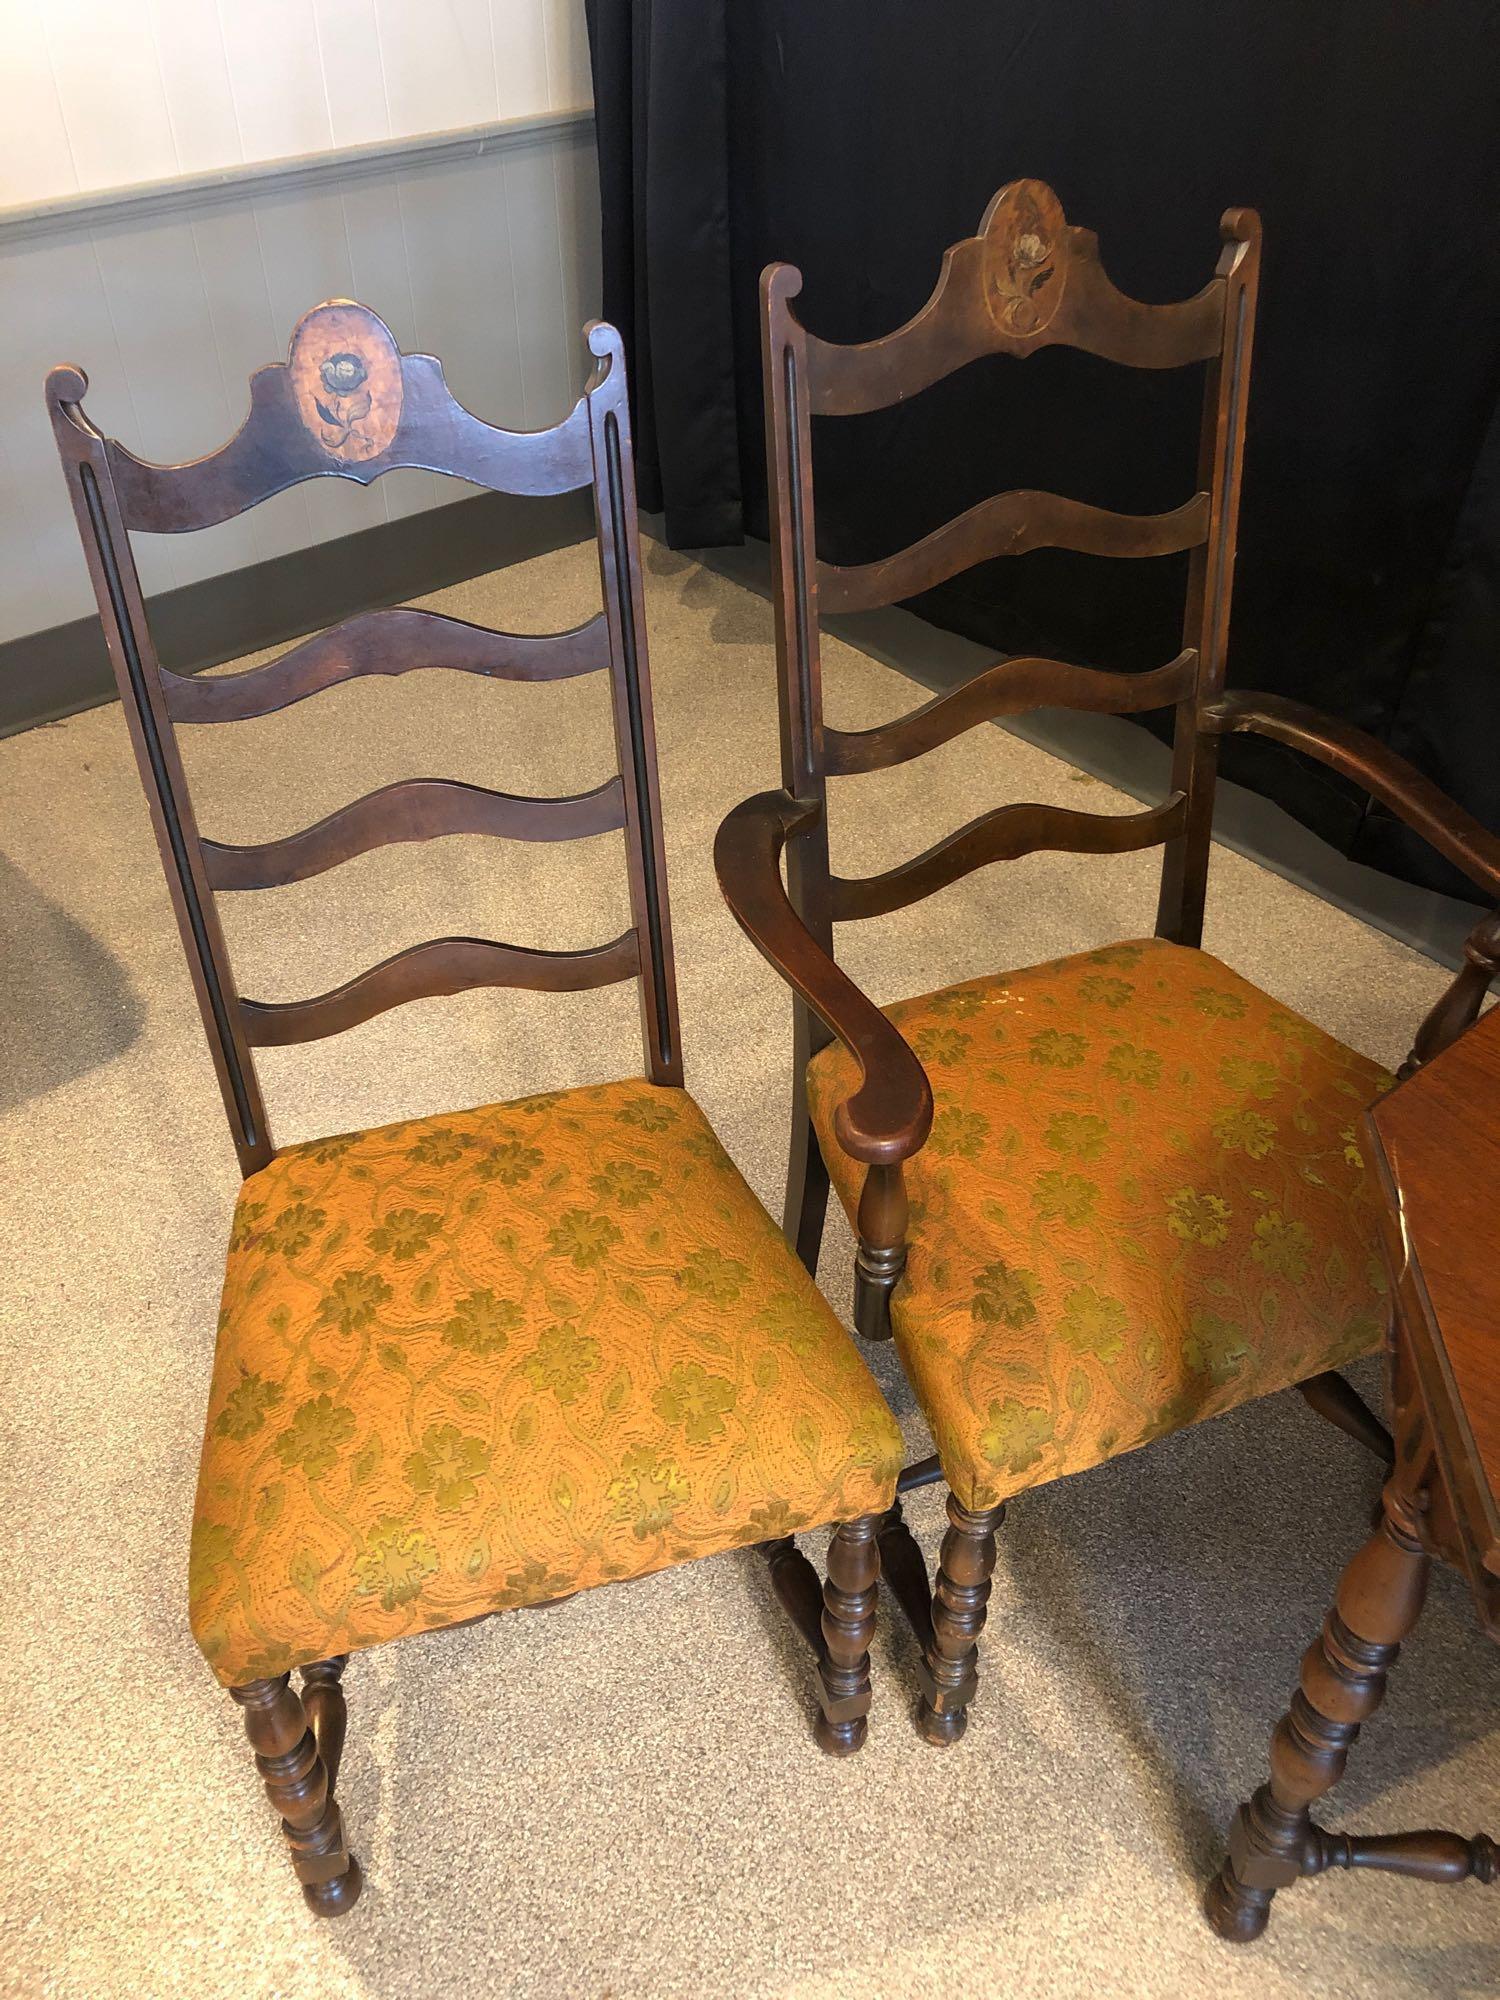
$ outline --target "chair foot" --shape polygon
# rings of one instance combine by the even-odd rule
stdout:
[[[331,1918],[347,1913],[359,1899],[363,1886],[363,1876],[357,1859],[351,1854],[344,1874],[322,1883],[303,1883],[303,1896],[309,1908],[318,1917]]]
[[[1234,1873],[1232,1863],[1227,1859],[1220,1871],[1210,1882],[1204,1896],[1204,1912],[1211,1927],[1219,1937],[1229,1942],[1247,1944],[1256,1941],[1266,1930],[1269,1918],[1272,1892],[1252,1889],[1240,1882]]]
[[[304,1671],[304,1699],[292,1687],[289,1673],[229,1689],[244,1715],[244,1725],[270,1802],[279,1815],[294,1869],[309,1907],[321,1916],[338,1916],[355,1906],[363,1878],[346,1844],[340,1809],[333,1797],[330,1764],[336,1773],[344,1726],[344,1701],[339,1683],[345,1662],[340,1658],[315,1663]],[[326,1763],[319,1737],[326,1741],[329,1756]]]
[[[957,1742],[965,1731],[978,1680],[978,1639],[985,1623],[997,1550],[995,1534],[1004,1517],[1004,1507],[971,1512],[950,1495],[947,1504],[950,1525],[944,1536],[932,1602],[932,1632],[919,1673],[921,1696],[917,1720],[919,1734],[930,1744],[943,1748]]]
[[[882,1517],[870,1515],[839,1524],[830,1543],[821,1622],[823,1649],[819,1659],[820,1712],[815,1729],[816,1743],[828,1755],[842,1757],[856,1753],[865,1743],[872,1696],[869,1649],[874,1630],[880,1563],[877,1535]]]

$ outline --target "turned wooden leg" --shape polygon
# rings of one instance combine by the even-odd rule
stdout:
[[[1344,1377],[1335,1371],[1325,1371],[1295,1385],[1312,1410],[1362,1445],[1388,1467],[1394,1464],[1394,1446],[1390,1432]]]
[[[1334,1608],[1302,1662],[1299,1691],[1271,1737],[1271,1778],[1236,1815],[1226,1860],[1206,1891],[1205,1910],[1212,1927],[1226,1940],[1249,1943],[1265,1930],[1274,1893],[1320,1866],[1309,1807],[1339,1780],[1362,1723],[1379,1707],[1401,1642],[1416,1624],[1424,1602],[1430,1564],[1418,1538],[1411,1500],[1393,1481],[1387,1487],[1380,1524],[1343,1573]]]
[[[868,1515],[837,1526],[828,1553],[821,1625],[823,1644],[818,1666],[821,1710],[815,1736],[822,1750],[834,1756],[848,1756],[864,1745],[871,1694],[869,1647],[874,1630],[880,1564],[877,1537],[881,1517]]]
[[[950,1493],[947,1504],[950,1525],[944,1536],[931,1609],[931,1637],[919,1675],[922,1693],[917,1726],[925,1740],[940,1747],[956,1742],[966,1730],[969,1706],[977,1689],[977,1642],[985,1622],[996,1555],[996,1532],[1004,1517],[1004,1506],[978,1512],[965,1509]]]
[[[857,1332],[872,1341],[891,1339],[890,1297],[906,1265],[909,1206],[900,1162],[892,1166],[873,1166],[867,1172],[858,1209],[854,1301],[854,1318]]]
[[[339,1679],[345,1661],[338,1659],[315,1663],[304,1671],[306,1702],[292,1689],[288,1673],[229,1689],[244,1713],[245,1728],[272,1807],[280,1814],[293,1865],[309,1907],[318,1915],[334,1917],[354,1907],[363,1884],[358,1864],[346,1847],[340,1811],[332,1796],[332,1780],[314,1728],[314,1717],[328,1730],[334,1770],[342,1744],[345,1710]]]

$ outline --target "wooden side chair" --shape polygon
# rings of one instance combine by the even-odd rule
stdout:
[[[901,1455],[899,1432],[856,1350],[684,1089],[646,655],[623,354],[614,329],[592,325],[593,381],[555,429],[520,435],[486,425],[455,402],[434,357],[405,354],[365,307],[334,301],[301,320],[286,362],[255,374],[247,423],[223,449],[180,467],[145,464],[88,422],[82,371],[57,367],[46,384],[50,411],[244,1182],[232,1225],[192,1535],[189,1596],[193,1634],[238,1705],[310,1907],[326,1916],[351,1908],[361,1884],[333,1797],[346,1718],[340,1679],[350,1652],[748,1544],[761,1545],[819,1658],[822,1747],[838,1755],[858,1748],[866,1731],[879,1517],[891,1506]],[[193,679],[160,668],[128,536],[207,527],[311,476],[374,480],[395,467],[422,467],[521,495],[593,489],[603,609],[575,631],[514,637],[420,610],[362,614],[247,672]],[[174,728],[265,715],[351,678],[434,667],[537,682],[608,670],[619,771],[580,796],[532,799],[426,777],[387,786],[302,831],[253,847],[199,837]],[[315,999],[269,1005],[240,995],[215,908],[216,892],[296,883],[381,844],[464,832],[563,840],[623,829],[632,924],[609,943],[564,953],[451,937],[410,948]],[[252,1051],[332,1035],[403,1001],[490,985],[565,992],[639,980],[646,1075],[274,1148]],[[794,1533],[837,1522],[822,1591]]]
[[[1004,1505],[1011,1496],[1289,1386],[1389,1463],[1390,1437],[1337,1369],[1378,1345],[1387,1314],[1374,1200],[1355,1121],[1390,1078],[1200,949],[1219,737],[1255,729],[1356,779],[1493,897],[1500,896],[1500,842],[1366,734],[1280,698],[1225,693],[1224,671],[1260,241],[1253,213],[1228,211],[1218,272],[1194,298],[1149,308],[1114,289],[1090,232],[1068,225],[1050,188],[1022,180],[999,191],[975,236],[950,249],[930,303],[896,333],[860,346],[834,347],[803,328],[792,309],[802,278],[785,264],[764,273],[763,326],[784,789],[745,801],[722,824],[715,851],[722,888],[742,927],[795,992],[794,1114],[785,1224],[809,1270],[816,1266],[830,1176],[857,1232],[856,1320],[867,1338],[894,1337],[938,1454],[902,1479],[947,1478],[949,1523],[934,1589],[896,1507],[881,1528],[885,1573],[925,1648],[920,1728],[936,1744],[964,1731]],[[1138,369],[1207,364],[1197,490],[1170,514],[1132,518],[1043,492],[1003,492],[886,560],[840,569],[816,556],[810,421],[892,405],[983,355],[1025,356],[1059,342]],[[884,726],[850,733],[824,722],[819,663],[820,613],[875,608],[924,590],[974,563],[1047,545],[1124,558],[1191,550],[1182,652],[1157,669],[1130,675],[1037,658],[1010,658]],[[1171,790],[1161,804],[1116,818],[1028,803],[1000,806],[907,863],[866,879],[832,874],[824,809],[828,778],[891,768],[981,723],[1048,704],[1109,713],[1175,709]],[[1156,936],[956,985],[879,1011],[836,967],[832,926],[908,906],[984,864],[1045,848],[1105,854],[1165,846]],[[1471,940],[1469,964],[1418,1034],[1412,1064],[1435,1052],[1473,1018],[1500,953],[1500,932],[1488,918]]]

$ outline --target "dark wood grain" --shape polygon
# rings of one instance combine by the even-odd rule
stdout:
[[[1484,1580],[1500,1578],[1500,1262],[1493,1253],[1500,1226],[1500,1011],[1492,1010],[1366,1114],[1375,1167],[1387,1191],[1388,1249],[1395,1267],[1404,1326],[1415,1351],[1418,1379],[1426,1395],[1446,1489],[1456,1509],[1463,1563],[1479,1596],[1481,1613],[1500,1639],[1500,1591]]]
[[[401,355],[383,322],[359,304],[331,300],[299,321],[287,359],[253,378],[250,417],[225,448],[183,466],[150,466],[102,435],[82,410],[88,379],[75,367],[54,368],[47,381],[48,408],[237,1152],[246,1175],[274,1157],[251,1050],[329,1035],[409,999],[501,983],[568,991],[630,976],[639,979],[646,1070],[657,1083],[681,1084],[682,1068],[644,625],[623,352],[614,329],[595,322],[584,333],[596,367],[577,407],[549,432],[509,433],[483,423],[452,400],[433,357]],[[399,465],[420,466],[521,495],[590,489],[598,534],[602,610],[577,630],[512,636],[414,608],[360,613],[260,667],[224,677],[186,679],[161,672],[132,559],[129,528],[181,532],[229,517],[305,478],[330,475],[366,482]],[[319,823],[278,840],[240,847],[200,839],[172,725],[265,716],[342,681],[440,667],[511,680],[549,681],[606,667],[610,673],[619,775],[589,794],[538,801],[436,778],[406,780],[348,804]],[[428,941],[306,1002],[260,1003],[241,996],[216,912],[215,891],[299,882],[379,845],[467,832],[525,839],[577,838],[623,827],[633,929],[592,951],[552,953],[462,937]]]
[[[835,1127],[850,1156],[872,1164],[890,1164],[910,1156],[925,1140],[932,1118],[932,1093],[922,1066],[888,1018],[871,1003],[818,944],[794,910],[782,882],[778,860],[785,842],[818,807],[769,792],[743,802],[726,817],[715,838],[714,859],[720,886],[734,916],[748,936],[859,1062],[863,1080],[858,1090],[837,1109]]]
[[[875,341],[839,347],[808,335],[806,352],[811,384],[811,411],[817,415],[849,415],[874,410],[911,397],[949,373],[987,355],[1023,356],[1053,344],[1066,344],[1136,368],[1171,368],[1209,359],[1219,350],[1225,287],[1217,278],[1190,300],[1152,306],[1119,292],[1103,269],[1094,232],[1067,224],[1055,194],[1042,182],[1021,179],[1002,188],[989,204],[978,233],[947,250],[933,296],[910,322]],[[796,297],[801,274],[788,294]]]
[[[541,635],[516,635],[494,631],[440,614],[406,607],[388,607],[360,614],[293,647],[273,661],[229,675],[181,676],[162,669],[168,715],[176,722],[222,722],[268,715],[332,686],[366,675],[398,676],[413,670],[440,668],[514,681],[552,681],[608,668],[610,656],[606,624],[602,613],[573,630]]]
[[[978,723],[1052,706],[1103,714],[1134,714],[1174,704],[1195,684],[1196,655],[1187,650],[1161,668],[1135,674],[1098,670],[1044,658],[1014,657],[999,662],[916,709],[876,727],[850,732],[824,726],[825,769],[828,775],[852,775],[892,768],[935,749]]]
[[[995,809],[948,836],[913,859],[872,877],[831,877],[834,920],[848,921],[881,915],[917,902],[984,866],[1002,859],[1014,859],[1039,850],[1115,855],[1162,843],[1181,828],[1186,805],[1182,795],[1175,795],[1160,805],[1133,814],[1101,815],[1035,803],[1020,803]]]
[[[281,1046],[323,1038],[360,1024],[383,1010],[416,999],[450,995],[475,987],[502,986],[553,992],[589,990],[635,975],[639,967],[638,937],[632,929],[606,944],[580,951],[554,952],[471,938],[443,938],[412,946],[326,992],[304,1000],[281,1003],[240,1001],[247,1037],[253,1047]]]
[[[251,380],[251,410],[242,429],[228,443],[203,458],[176,466],[146,463],[112,440],[107,453],[125,524],[131,532],[180,533],[222,523],[309,477],[339,477],[367,485],[394,469],[425,469],[519,495],[561,494],[590,484],[592,469],[586,411],[580,405],[552,429],[529,433],[505,431],[482,422],[454,400],[435,356],[396,354],[402,395],[398,421],[388,443],[366,458],[325,442],[327,429],[298,397],[294,361],[261,369]],[[373,364],[391,337],[375,315],[357,306],[346,315],[342,337]],[[312,323],[331,309],[322,306],[302,321],[293,339],[293,356]]]
[[[1180,552],[1203,542],[1209,518],[1208,496],[1200,492],[1174,511],[1152,516],[1134,516],[1107,510],[1049,492],[1018,489],[991,496],[911,546],[860,567],[839,567],[820,561],[817,566],[818,603],[821,613],[844,613],[887,606],[933,588],[961,571],[983,562],[1049,547],[1118,558],[1144,558]]]
[[[242,1710],[245,1729],[270,1802],[279,1817],[292,1862],[309,1907],[319,1916],[332,1917],[346,1913],[356,1903],[363,1885],[359,1867],[346,1845],[340,1809],[333,1795],[333,1783],[299,1695],[291,1688],[289,1674],[230,1689],[232,1697]]]
[[[625,824],[623,788],[618,774],[588,793],[551,798],[515,796],[452,780],[414,779],[399,781],[360,798],[309,827],[269,842],[251,845],[229,845],[205,839],[202,843],[208,879],[216,890],[264,889],[305,880],[381,845],[424,841],[447,835],[485,835],[541,842],[577,839],[621,829]]]
[[[1200,721],[1206,731],[1219,735],[1242,731],[1260,734],[1301,752],[1350,778],[1400,818],[1487,895],[1500,900],[1500,839],[1444,794],[1439,787],[1399,755],[1360,728],[1288,698],[1246,691],[1226,694],[1205,708]]]

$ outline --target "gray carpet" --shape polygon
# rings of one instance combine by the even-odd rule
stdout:
[[[851,1763],[825,1761],[811,1743],[812,1675],[747,1553],[362,1657],[349,1670],[351,1731],[340,1794],[369,1886],[351,1919],[320,1927],[305,1912],[231,1706],[196,1655],[184,1615],[187,1528],[235,1166],[117,706],[1,743],[0,1169],[6,1191],[0,1682],[5,1718],[2,1992],[30,1996],[416,2000],[473,1995],[592,2000],[905,2000],[905,1996],[1464,1996],[1500,1987],[1497,1896],[1338,1875],[1283,1897],[1266,1942],[1238,1953],[1205,1930],[1196,1899],[1234,1802],[1263,1775],[1265,1738],[1377,1490],[1371,1462],[1285,1396],[1018,1502],[1004,1531],[979,1703],[966,1741],[938,1754],[911,1730],[912,1645],[894,1615],[881,1620],[870,1743]],[[776,776],[771,620],[764,602],[674,554],[650,551],[648,593],[689,1083],[761,1195],[778,1208],[786,1113],[787,1001],[719,902],[708,850],[722,811]],[[225,839],[265,839],[394,777],[422,771],[537,792],[583,789],[611,765],[603,682],[520,688],[427,674],[335,690],[278,717],[189,736],[203,827]],[[271,999],[319,989],[402,944],[450,930],[581,946],[623,927],[624,884],[615,836],[575,850],[457,840],[363,856],[330,878],[224,904],[246,991]],[[262,1076],[281,1140],[628,1072],[640,1063],[633,990],[558,999],[488,993],[415,1004],[326,1045],[266,1053]],[[1039,857],[976,875],[918,908],[844,933],[847,965],[880,999],[1150,930],[1155,859]],[[1327,1817],[1374,1828],[1493,1820],[1500,1783],[1496,1660],[1447,1575]],[[1357,1048],[1392,1063],[1445,976],[1430,963],[1231,853],[1215,857],[1208,946]],[[993,727],[888,775],[846,781],[834,804],[835,852],[852,873],[895,861],[986,806],[1016,796],[1125,809],[1130,802]],[[575,623],[598,602],[592,551],[580,549],[442,593],[444,608],[525,630]],[[858,727],[912,705],[912,685],[842,645],[825,660],[831,718]],[[891,1357],[874,1362],[917,1454],[927,1441]],[[850,1245],[832,1226],[822,1276],[844,1310]],[[941,1530],[934,1490],[911,1509],[929,1556]]]

